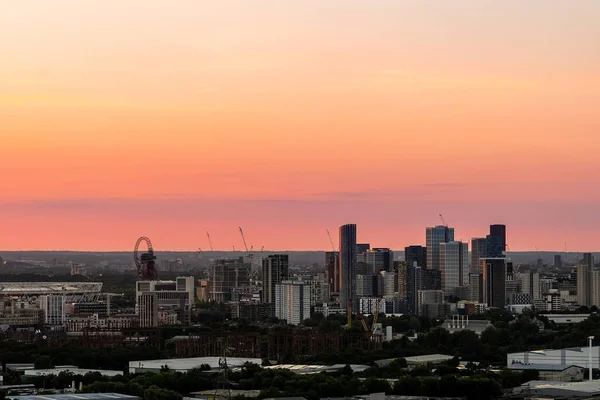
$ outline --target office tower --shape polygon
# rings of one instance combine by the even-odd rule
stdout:
[[[441,290],[418,290],[418,315],[427,315],[428,313],[426,310],[427,306],[442,304],[444,303],[444,292]],[[434,314],[438,314],[437,312]]]
[[[330,252],[326,252],[325,259],[326,257],[326,262],[325,269],[328,282],[330,286],[330,291],[333,293],[340,293],[340,283],[339,276],[340,278],[339,267],[339,252],[335,251]]]
[[[484,302],[490,307],[504,309],[506,302],[506,259],[501,257],[496,258],[487,258],[481,259],[483,275],[483,294]]]
[[[414,265],[407,265],[407,280],[406,278],[407,286],[406,290],[407,296],[407,310],[409,315],[418,315],[419,311],[418,304],[419,297],[418,296],[419,291],[423,289],[422,280],[422,273],[423,269],[419,266],[412,264]]]
[[[356,273],[357,255],[357,230],[355,224],[347,224],[340,227],[339,231],[340,245],[340,297],[341,307],[347,310],[352,307],[357,305],[356,289],[354,285]]]
[[[500,224],[493,224],[495,225],[490,225],[490,236],[499,237],[500,239],[500,245],[503,253],[506,249],[506,225]]]
[[[440,265],[442,289],[448,296],[456,292],[457,287],[467,286],[469,278],[468,275],[469,271],[468,264],[468,244],[457,241],[451,241],[446,243],[440,243]]]
[[[394,268],[397,274],[398,282],[397,287],[398,285],[398,297],[401,299],[407,299],[407,262],[394,262]]]
[[[584,253],[583,258],[579,264],[577,270],[577,300],[580,306],[587,306],[589,307],[593,305],[593,297],[594,288],[592,282],[592,272],[594,268],[594,256],[590,253]]]
[[[527,271],[523,273],[519,273],[518,278],[521,282],[521,293],[525,294],[529,294],[533,300],[541,298],[540,281],[540,276],[538,272]]]
[[[285,281],[276,285],[275,315],[278,319],[285,320],[288,324],[297,325],[306,319],[310,317],[310,285],[299,282]]]
[[[413,245],[411,246],[405,247],[405,260],[407,265],[414,265],[415,262],[419,266],[423,268],[427,268],[427,248],[419,245]]]
[[[471,272],[481,272],[480,269],[481,266],[480,259],[486,257],[486,238],[473,238],[471,241]]]
[[[437,226],[435,227],[429,227],[426,229],[427,263],[427,268],[438,270],[440,269],[440,244],[452,241],[454,241],[454,228],[449,228],[446,226]]]
[[[423,290],[441,290],[442,286],[441,281],[441,271],[439,270],[426,269],[422,269],[421,273],[422,275],[422,282]]]
[[[288,279],[289,263],[289,258],[287,254],[276,254],[272,255],[269,255],[262,260],[262,303],[275,303],[276,285],[281,283],[283,281]]]
[[[40,301],[40,308],[44,310],[45,318],[45,323],[49,325],[63,325],[65,322],[65,317],[66,313],[65,306],[65,297],[61,295],[47,295],[45,296],[41,296]]]
[[[396,273],[392,271],[381,271],[379,275],[382,277],[383,285],[383,291],[382,296],[388,298],[395,297],[397,292],[397,287],[398,281]]]
[[[473,272],[469,274],[469,280],[470,300],[476,302],[480,303],[484,303],[483,277],[483,273],[477,272]]]
[[[153,291],[154,292],[142,292],[139,297],[138,303],[139,323],[140,327],[159,327],[158,308],[158,303],[157,292]]]
[[[368,297],[373,297],[373,275],[366,275],[360,274],[355,276],[355,283],[357,298]]]
[[[245,263],[242,257],[235,259],[218,259],[213,262],[212,271],[213,271],[210,282],[210,297],[212,301],[221,302],[225,302],[235,300],[235,290],[244,286],[248,286],[250,282],[249,279],[249,274],[251,266],[250,263]]]
[[[357,258],[357,262],[362,263],[366,263],[366,253],[371,249],[370,244],[366,243],[361,243],[363,244],[358,243],[356,247]]]
[[[355,272],[358,276],[359,274],[366,275],[371,275],[375,274],[374,266],[365,262],[362,262],[358,261],[355,270]]]
[[[365,253],[371,249],[371,248],[370,244],[366,243],[360,243],[356,244],[356,249],[357,255],[361,255]]]
[[[373,248],[372,250],[368,250],[364,253],[365,255],[366,263],[371,265],[375,273],[379,273],[381,271],[393,271],[393,266],[394,256],[392,251],[388,248]]]
[[[560,254],[556,254],[555,256],[554,254],[554,266],[555,268],[559,268],[563,266],[562,256]]]

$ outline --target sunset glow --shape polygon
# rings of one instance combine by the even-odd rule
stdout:
[[[565,241],[571,251],[597,251],[600,220],[600,2],[594,0],[562,1],[329,0],[109,1],[54,0],[4,3],[0,24],[0,249],[130,250],[139,235],[151,236],[157,250],[191,250],[207,246],[205,231],[210,231],[216,248],[242,247],[239,225],[255,247],[292,250],[329,249],[325,229],[356,222],[359,239],[382,247],[401,248],[410,243],[425,243],[425,226],[435,225],[441,212],[456,230],[456,238],[466,240],[484,233],[491,222],[508,225],[511,250],[564,250]]]

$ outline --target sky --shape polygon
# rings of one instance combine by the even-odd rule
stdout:
[[[249,245],[276,250],[330,249],[326,228],[337,238],[337,226],[356,222],[359,241],[396,249],[425,242],[425,227],[439,224],[440,212],[462,241],[485,235],[491,223],[506,223],[510,250],[534,250],[598,251],[600,190],[600,2],[593,0],[436,0],[218,0],[130,0],[126,1],[34,0],[2,4],[0,27],[0,250],[130,250],[139,236],[150,236],[157,251],[208,249],[206,231],[210,232],[215,249],[243,248],[238,226],[244,229]]]

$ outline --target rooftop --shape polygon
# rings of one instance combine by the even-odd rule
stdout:
[[[508,366],[508,369],[515,370],[527,370],[550,371],[563,371],[571,367],[582,368],[574,365],[562,364],[554,364],[556,365],[548,364],[522,364],[516,363]]]
[[[135,396],[117,393],[82,393],[80,394],[66,394],[44,395],[13,396],[7,396],[7,399],[16,400],[135,400],[139,399]]]
[[[134,372],[137,370],[159,370],[166,365],[170,370],[185,372],[199,367],[204,364],[208,365],[213,369],[219,369],[219,357],[197,357],[193,358],[162,359],[138,361],[129,361],[129,373]],[[227,357],[227,363],[229,367],[240,367],[247,363],[251,363],[261,365],[263,361],[259,358],[245,358]]]
[[[266,369],[287,369],[298,374],[311,374],[323,372],[334,372],[343,369],[347,364],[323,365],[313,365],[291,364],[280,364],[276,365],[264,367]],[[360,372],[364,371],[370,367],[366,365],[349,365],[353,372]]]
[[[421,364],[441,362],[451,360],[455,357],[446,355],[439,354],[429,354],[431,355],[426,355],[410,357],[406,357],[407,364]]]
[[[600,395],[600,380],[596,380],[594,381],[572,382],[538,381],[531,381],[514,389],[513,390],[513,394],[523,394],[527,393],[530,396],[559,397],[576,398],[587,398]]]
[[[102,370],[86,369],[82,369],[75,367],[70,367],[59,367],[48,369],[24,369],[24,376],[38,376],[57,375],[63,372],[71,373],[74,375],[85,375],[89,373],[99,373],[104,376],[113,377],[119,375],[123,375],[123,371],[111,370]]]

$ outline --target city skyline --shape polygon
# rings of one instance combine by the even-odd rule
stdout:
[[[565,251],[596,251],[600,213],[599,113],[600,83],[598,49],[600,2],[589,0],[574,2],[523,1],[387,1],[307,0],[299,2],[225,0],[214,2],[137,0],[92,5],[72,0],[30,3],[15,2],[4,5],[0,25],[0,50],[4,56],[0,80],[0,223],[1,250],[129,250],[140,235],[151,237],[158,251],[208,249],[204,231],[210,231],[217,249],[243,248],[236,227],[243,226],[253,247],[286,250],[330,250],[324,230],[355,222],[360,228],[360,241],[398,250],[413,244],[425,245],[424,227],[436,225],[440,212],[456,230],[456,239],[466,242],[486,234],[490,222],[510,225],[510,250]]]

